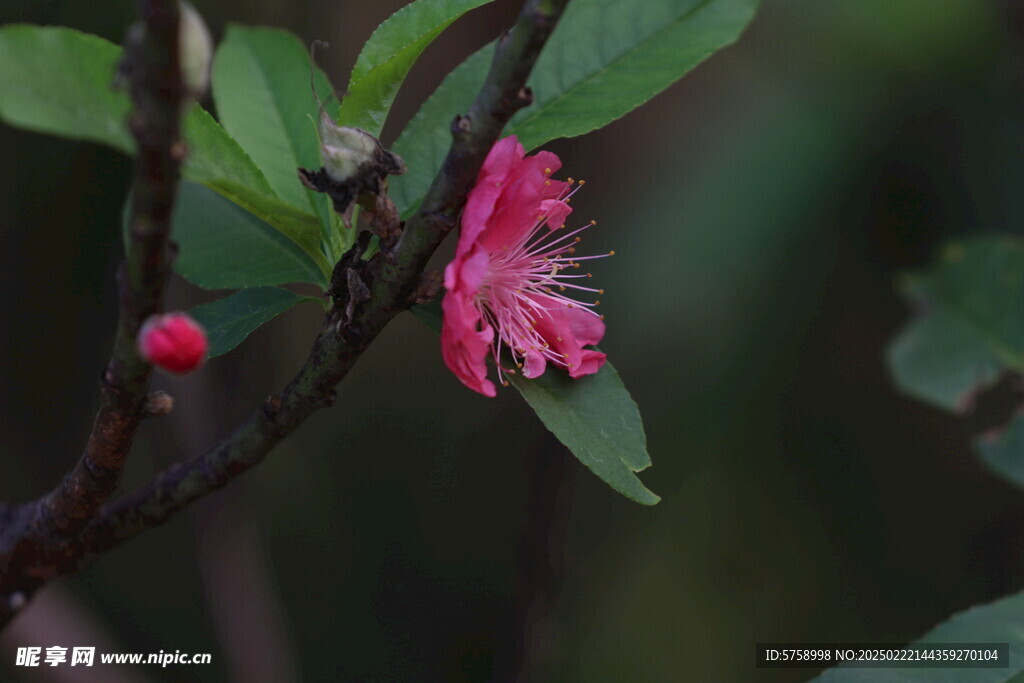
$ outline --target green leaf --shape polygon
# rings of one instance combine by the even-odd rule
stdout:
[[[209,357],[219,356],[235,348],[250,334],[264,324],[286,310],[303,301],[319,301],[313,298],[299,295],[287,290],[275,287],[256,287],[241,290],[223,299],[197,307],[189,313],[206,328],[209,345]]]
[[[650,0],[627,3],[610,0],[573,0],[537,62],[529,82],[535,102],[515,116],[504,133],[517,135],[528,151],[554,138],[578,136],[608,124],[656,95],[717,50],[734,41],[753,17],[759,0]],[[443,160],[450,142],[449,126],[454,115],[467,111],[486,75],[493,49],[493,44],[471,56],[442,82],[396,141],[393,150],[405,159],[410,172],[391,181],[392,194],[400,210],[406,213],[422,198]]]
[[[573,380],[566,373],[549,370],[538,378],[526,379],[516,374],[507,378],[532,407],[544,424],[582,463],[613,488],[632,500],[647,505],[654,505],[661,499],[645,487],[635,473],[652,465],[646,447],[646,437],[638,409],[611,363],[606,363],[598,373]],[[443,316],[440,300],[414,306],[410,309],[418,318],[437,333],[441,331]]]
[[[524,146],[529,150],[555,138],[581,135],[606,125],[658,94],[717,50],[735,41],[754,15],[759,0],[645,0],[641,2],[619,2],[615,0],[583,0],[571,2],[534,68],[529,84],[534,94],[534,104],[518,113],[510,124],[508,132],[517,135]]]
[[[993,386],[1005,372],[1024,372],[1024,241],[1010,236],[985,236],[948,244],[932,267],[904,275],[901,282],[903,293],[917,314],[891,344],[888,350],[888,363],[895,382],[901,390],[919,399],[956,413],[972,411],[977,396]],[[1006,428],[989,432],[976,440],[975,447],[985,464],[1009,482],[1024,487],[1024,418],[1016,417]]]
[[[11,25],[0,28],[0,119],[12,125],[68,138],[104,143],[128,154],[134,153],[135,144],[125,123],[131,106],[127,93],[113,87],[117,63],[121,55],[121,48],[101,38],[66,28],[25,25]],[[183,126],[190,153],[183,170],[186,177],[202,183],[220,177],[247,185],[260,192],[271,192],[269,184],[245,153],[206,112],[196,104],[184,119]]]
[[[1024,302],[1024,242],[1016,238],[992,236],[948,244],[937,263],[930,268],[903,276],[902,291],[918,314],[890,345],[888,362],[896,384],[908,394],[951,411],[960,412],[969,408],[978,393],[991,386],[1005,370],[1024,371],[1024,317],[1021,313]]]
[[[637,405],[610,363],[605,361],[604,367],[594,375],[572,380],[567,374],[550,370],[536,379],[528,380],[519,375],[509,375],[508,380],[519,392],[549,430],[588,468],[623,496],[645,505],[653,505],[661,499],[650,492],[635,473],[650,467],[650,457],[647,453],[647,438]],[[429,328],[440,335],[443,316],[440,301],[436,300],[414,306],[411,311]]]
[[[106,143],[126,153],[133,153],[134,144],[125,123],[130,107],[127,95],[111,87],[121,49],[105,40],[65,28],[14,25],[0,28],[0,119],[20,127],[70,138]],[[318,265],[326,275],[331,269],[320,248],[320,223],[315,216],[281,202],[260,170],[241,147],[206,111],[196,104],[183,120],[183,132],[190,151],[182,170],[184,178],[206,184],[274,226],[300,246]]]
[[[961,643],[1009,643],[1009,666],[1005,668],[978,668],[964,669],[942,668],[873,668],[836,667],[828,670],[812,680],[822,683],[959,683],[966,681],[973,683],[1004,683],[1024,671],[1024,591],[985,605],[973,607],[952,617],[914,642],[920,644]]]
[[[318,104],[310,88],[310,68],[309,51],[294,35],[282,30],[231,25],[216,53],[212,74],[212,90],[221,124],[248,153],[265,175],[271,186],[281,199],[298,207],[318,213],[325,196],[306,189],[297,178],[297,167],[317,169],[321,164],[315,122],[319,120]],[[314,73],[317,92],[327,101],[333,96],[333,89],[327,77],[319,68]]]
[[[174,217],[173,238],[179,247],[174,267],[178,273],[198,286],[210,289],[236,289],[261,285],[274,285],[295,282],[311,282],[322,286],[326,284],[326,276],[312,259],[277,230],[208,188],[184,181],[180,186]]]
[[[221,181],[226,181],[249,188],[250,192],[275,196],[274,192],[264,175],[238,143],[200,106],[194,104],[182,122],[183,134],[188,145],[188,154],[182,168],[182,175],[186,179],[212,186]]]
[[[651,463],[646,447],[646,438],[638,408],[610,363],[606,363],[597,374],[574,379],[563,373],[549,370],[536,379],[526,379],[518,375],[509,376],[510,383],[517,388],[545,425],[580,461],[610,486],[632,500],[647,505],[654,505],[661,499],[645,487],[635,473],[649,467]]]
[[[360,128],[376,136],[380,135],[393,102],[404,79],[423,50],[454,21],[468,11],[488,3],[492,0],[417,0],[400,9],[377,28],[364,46],[353,69],[347,91],[341,105],[338,122],[343,125]]]
[[[422,304],[413,305],[410,309],[413,314],[436,333],[440,334],[442,328],[443,314],[440,299],[435,300]]]
[[[119,47],[101,38],[63,27],[44,27],[17,24],[0,27],[0,119],[11,125],[43,133],[107,144],[126,153],[132,153],[134,143],[125,122],[130,106],[127,94],[112,87],[116,68],[121,52]]]
[[[321,248],[321,225],[316,216],[284,202],[271,195],[261,193],[247,186],[235,182],[219,179],[204,183],[208,186],[277,229],[302,249],[320,268],[325,275],[329,275],[332,269]]]

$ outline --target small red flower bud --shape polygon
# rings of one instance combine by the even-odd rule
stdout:
[[[138,336],[138,348],[141,355],[146,361],[165,370],[178,374],[188,373],[200,366],[205,359],[208,348],[206,335],[202,327],[187,314],[179,312],[150,316],[143,325]]]

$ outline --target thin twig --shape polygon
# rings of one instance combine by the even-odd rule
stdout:
[[[136,336],[144,320],[161,308],[170,266],[168,243],[179,167],[185,152],[179,137],[184,88],[179,66],[179,9],[176,0],[140,0],[137,7],[141,21],[131,30],[122,67],[135,106],[128,122],[137,146],[126,258],[118,274],[120,297],[119,318],[111,358],[101,377],[102,403],[81,459],[56,488],[34,503],[25,504],[19,512],[25,528],[16,525],[0,529],[0,599],[14,590],[30,591],[58,572],[46,558],[54,548],[81,531],[118,486],[139,422],[144,417],[151,366],[140,358],[136,348]]]
[[[100,514],[57,554],[46,558],[57,575],[75,572],[106,551],[163,522],[189,503],[223,486],[254,465],[316,410],[334,403],[335,388],[373,340],[393,317],[410,306],[412,295],[430,256],[454,225],[485,158],[511,116],[533,100],[524,83],[568,0],[528,0],[513,30],[501,38],[488,76],[469,113],[454,120],[452,147],[418,213],[412,217],[390,255],[378,254],[360,274],[371,294],[367,301],[350,302],[341,296],[329,312],[305,364],[285,389],[269,398],[222,442],[194,460],[172,466],[139,490],[101,509]],[[352,288],[344,283],[335,283],[331,290],[343,293]]]

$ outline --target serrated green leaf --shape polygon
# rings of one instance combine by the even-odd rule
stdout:
[[[959,683],[967,681],[974,683],[1005,683],[1018,677],[1024,670],[1024,593],[1018,593],[988,604],[973,607],[953,616],[914,642],[920,644],[963,643],[1009,643],[1009,666],[1004,668],[869,668],[837,667],[830,669],[812,680],[817,683]]]
[[[492,0],[416,0],[397,11],[377,28],[364,46],[353,69],[347,91],[341,105],[338,120],[340,124],[364,129],[375,136],[379,136],[401,84],[423,50],[453,22],[468,11],[487,3]]]
[[[649,467],[651,463],[646,447],[646,438],[638,409],[612,365],[607,362],[598,373],[573,380],[564,373],[549,371],[532,380],[516,375],[509,376],[510,381],[520,392],[548,429],[585,465],[610,486],[632,500],[647,505],[654,505],[661,499],[645,487],[635,473]]]
[[[892,343],[888,352],[888,362],[896,384],[907,393],[951,411],[962,411],[971,405],[975,395],[990,386],[1004,370],[1024,371],[1024,247],[1024,242],[1014,238],[990,236],[949,244],[936,264],[928,269],[906,275],[901,285],[905,296],[918,313]]]
[[[125,123],[130,106],[127,94],[113,88],[113,80],[122,49],[104,39],[67,28],[17,24],[0,27],[0,119],[11,125],[43,133],[107,144],[126,153],[132,153],[134,142]]]
[[[209,343],[209,357],[219,356],[235,348],[251,333],[270,320],[296,304],[305,301],[319,301],[313,298],[299,295],[287,290],[275,287],[256,287],[241,290],[229,296],[214,302],[197,307],[189,313],[205,327]]]
[[[759,0],[646,0],[642,2],[621,2],[617,0],[586,0],[570,2],[564,15],[537,62],[529,82],[534,95],[534,104],[518,113],[509,124],[508,132],[516,135],[528,150],[555,138],[582,135],[612,122],[662,91],[717,50],[735,41],[754,15]]]
[[[718,49],[734,41],[753,17],[759,0],[653,0],[625,3],[614,0],[573,0],[541,54],[528,83],[534,94],[534,103],[515,116],[503,134],[516,134],[528,151],[554,138],[582,135],[616,120],[666,88]],[[392,196],[405,215],[422,198],[441,164],[450,143],[449,125],[454,116],[467,110],[486,75],[494,44],[472,55],[443,81],[395,142],[394,149],[407,162],[408,174],[391,180]]]
[[[319,120],[318,104],[310,88],[310,70],[309,51],[294,35],[282,30],[231,25],[217,50],[212,70],[212,90],[221,124],[248,153],[263,172],[279,198],[300,208],[320,214],[327,197],[304,188],[297,177],[297,167],[317,169],[320,165],[320,152],[314,122]],[[316,90],[327,104],[333,96],[333,90],[327,76],[319,69],[314,70]]]
[[[182,121],[182,130],[189,152],[182,167],[182,176],[186,179],[212,186],[222,180],[246,187],[252,192],[274,196],[274,192],[265,176],[239,144],[200,106],[194,105]]]
[[[326,284],[325,274],[301,249],[277,230],[212,190],[184,181],[180,186],[174,214],[173,240],[179,246],[174,269],[194,284],[209,289],[238,289],[263,285],[275,285],[296,282],[311,282],[322,286]]]

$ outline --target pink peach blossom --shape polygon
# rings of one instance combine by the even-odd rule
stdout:
[[[568,289],[598,294],[603,291],[575,284],[591,274],[579,273],[580,261],[611,255],[573,257],[579,233],[593,225],[594,221],[570,232],[564,229],[574,182],[555,180],[550,176],[562,166],[555,154],[543,151],[529,157],[514,135],[498,142],[489,153],[461,217],[461,232],[454,260],[446,267],[443,306],[442,353],[446,364],[467,387],[487,396],[496,396],[495,385],[487,378],[486,357],[491,354],[500,379],[516,370],[504,364],[509,361],[528,378],[539,377],[549,364],[566,370],[573,379],[596,372],[605,363],[605,354],[587,347],[599,343],[605,332],[603,318],[591,309],[599,302],[583,303],[564,294]]]

